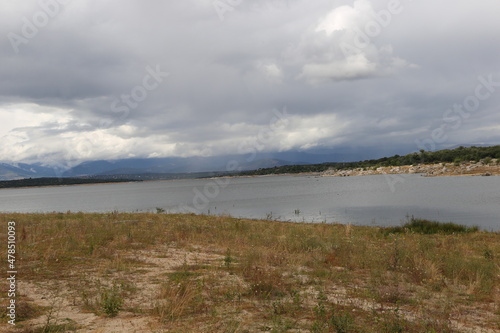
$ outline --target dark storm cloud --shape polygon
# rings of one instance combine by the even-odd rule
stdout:
[[[78,160],[100,158],[237,153],[242,144],[255,139],[262,130],[269,128],[273,110],[287,108],[288,126],[272,132],[273,139],[266,143],[265,150],[305,149],[313,147],[371,147],[385,151],[418,148],[417,140],[431,140],[434,129],[446,125],[447,140],[435,143],[438,148],[466,142],[497,143],[500,120],[497,115],[500,87],[494,82],[500,82],[500,39],[496,14],[500,8],[499,2],[491,0],[478,3],[448,0],[437,3],[429,1],[308,1],[304,0],[242,1],[79,1],[42,0],[21,2],[5,1],[0,5],[0,63],[0,115],[4,139],[0,151],[3,160],[39,160],[50,163],[58,159]],[[494,90],[458,127],[457,113],[446,114],[447,109],[473,95],[481,77],[486,78],[492,76]]]

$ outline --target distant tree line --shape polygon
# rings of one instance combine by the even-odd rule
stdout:
[[[500,159],[500,145],[486,147],[475,147],[477,146],[465,147],[461,146],[454,149],[448,149],[436,151],[426,151],[422,149],[418,152],[411,153],[403,156],[397,155],[376,159],[353,162],[331,162],[318,164],[302,165],[288,165],[270,168],[263,168],[256,170],[240,172],[240,175],[257,175],[294,173],[322,172],[331,169],[340,170],[362,168],[367,169],[372,168],[394,166],[443,163],[452,163],[459,164],[463,162],[478,162],[482,160],[488,163],[493,159]]]
[[[5,181],[0,181],[0,188],[13,188],[22,187],[45,186],[67,185],[90,184],[100,183],[121,182],[136,181],[138,180],[120,179],[96,179],[74,178],[51,178],[47,177],[45,178],[31,178],[15,180]]]

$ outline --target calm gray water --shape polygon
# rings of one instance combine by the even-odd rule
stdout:
[[[379,176],[339,177],[283,176],[248,178],[188,180],[34,188],[0,190],[0,212],[64,212],[68,211],[99,212],[121,211],[132,212],[156,211],[157,207],[169,212],[190,212],[250,218],[265,218],[290,221],[351,223],[357,225],[377,225],[382,226],[399,225],[406,216],[410,216],[469,225],[477,225],[486,230],[500,231],[500,177],[437,177],[429,178],[415,175]]]

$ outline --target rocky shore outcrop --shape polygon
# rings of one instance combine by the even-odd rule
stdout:
[[[452,176],[469,175],[485,176],[500,175],[500,169],[499,160],[494,159],[488,164],[481,162],[474,163],[472,162],[458,164],[450,163],[428,164],[401,166],[397,166],[365,168],[360,168],[344,170],[340,170],[330,169],[323,172],[321,176],[334,176],[341,177],[367,175],[394,174],[421,174],[424,176]]]

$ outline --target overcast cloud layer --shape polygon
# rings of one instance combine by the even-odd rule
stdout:
[[[264,151],[304,150],[314,148],[371,148],[375,151],[406,152],[422,149],[430,150],[470,143],[498,144],[500,140],[500,2],[496,0],[387,1],[383,0],[330,1],[322,0],[193,0],[171,1],[107,0],[64,0],[23,1],[3,0],[0,6],[0,160],[73,164],[84,160],[141,157],[212,155],[242,153],[252,146]]]

